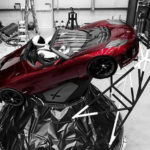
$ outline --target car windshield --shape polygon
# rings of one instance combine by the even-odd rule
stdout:
[[[108,28],[104,27],[97,27],[88,29],[80,30],[73,30],[63,29],[56,31],[56,32],[51,42],[51,47],[55,48],[54,49],[59,51],[60,50],[65,54],[69,56],[73,55],[75,53],[92,47],[108,41],[108,40],[110,36],[110,32]]]

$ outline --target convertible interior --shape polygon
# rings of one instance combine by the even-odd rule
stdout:
[[[27,43],[23,52],[22,51],[21,59],[27,60],[32,66],[37,67],[52,65],[58,60],[60,59],[63,60],[68,60],[72,56],[75,54],[92,47],[108,41],[110,37],[110,32],[108,28],[104,27],[96,27],[94,28],[82,30],[71,30],[65,29],[57,30],[54,35],[50,42],[46,45],[46,44],[42,47],[37,47],[37,46],[33,44],[32,40],[31,40]]]
[[[97,27],[88,29],[80,30],[73,30],[63,29],[56,31],[56,35],[55,33],[53,40],[52,38],[52,44],[51,44],[54,49],[58,50],[63,46],[70,49],[67,55],[70,56],[74,55],[74,53],[76,53],[92,47],[96,46],[100,44],[108,41],[110,37],[110,30],[106,27]]]

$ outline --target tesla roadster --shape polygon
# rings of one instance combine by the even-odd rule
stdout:
[[[76,30],[61,29],[56,31],[51,40],[47,43],[41,38],[33,38],[24,46],[10,54],[4,57],[0,61],[0,100],[6,102],[10,104],[18,105],[22,104],[26,96],[30,96],[36,94],[44,92],[57,87],[61,84],[74,79],[81,80],[87,78],[92,78],[92,77],[100,79],[109,77],[113,75],[116,71],[118,66],[123,67],[129,63],[137,56],[138,52],[139,46],[136,34],[133,28],[129,26],[121,21],[104,20],[93,23],[87,25],[83,27]]]

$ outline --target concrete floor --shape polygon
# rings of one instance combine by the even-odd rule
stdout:
[[[150,148],[150,117],[149,119],[150,111],[150,90],[149,92],[150,86],[150,82],[148,86],[149,87],[147,87],[136,106],[135,107],[135,108],[128,119],[125,124],[125,134],[127,138],[127,146],[126,150],[141,150],[141,149],[145,150],[149,150]],[[0,58],[5,55],[16,49],[17,47],[8,46],[4,43],[0,44]],[[109,86],[109,79],[101,80],[99,80],[93,79],[92,82],[94,84],[103,91],[103,90]],[[135,91],[138,85],[137,80],[137,74],[136,69],[132,74],[132,77]],[[43,31],[42,34],[46,38],[50,35],[52,35],[53,31]],[[128,77],[127,82],[125,89],[126,95],[129,95],[129,91],[127,90],[130,84],[129,78]],[[117,73],[123,73],[135,64],[133,63],[130,65],[129,65],[124,69],[121,72],[119,69]],[[147,78],[150,74],[149,63],[146,68],[145,78],[146,76]],[[121,75],[115,75],[114,79],[115,78],[117,78]],[[143,47],[140,49],[144,49]]]

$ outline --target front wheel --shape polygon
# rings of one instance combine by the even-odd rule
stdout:
[[[90,75],[92,77],[96,78],[101,79],[105,78],[110,77],[116,72],[118,64],[117,66],[117,63],[112,57],[108,56],[100,56],[98,57],[97,57],[92,60],[91,61],[88,66],[87,71],[89,76]]]
[[[13,106],[19,106],[23,104],[24,102],[24,96],[19,92],[13,89],[7,89],[9,88],[5,89],[2,89],[0,92],[0,99],[6,103]]]

